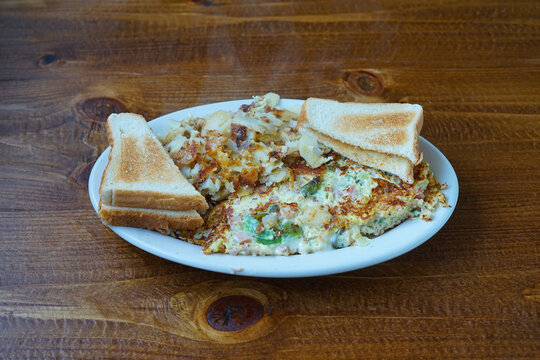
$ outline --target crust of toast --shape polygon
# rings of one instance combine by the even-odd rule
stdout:
[[[342,142],[367,150],[403,157],[408,159],[415,165],[421,162],[422,156],[419,149],[418,136],[423,124],[423,114],[421,106],[410,104],[378,104],[342,103],[332,100],[308,98],[302,106],[299,116],[298,122],[303,125]]]
[[[100,187],[100,196],[103,203],[113,206],[154,209],[176,210],[181,211],[207,209],[208,205],[202,195],[186,180],[158,140],[149,128],[141,115],[123,113],[110,115],[107,124],[107,137],[112,147],[109,157],[109,161],[103,175]],[[118,121],[113,126],[112,121]]]
[[[112,202],[115,206],[154,209],[173,210],[182,211],[209,208],[205,200],[202,205],[200,198],[191,195],[179,194],[171,197],[171,194],[157,192],[148,190],[144,192],[136,190],[130,190],[116,189],[112,194]]]
[[[99,213],[103,223],[110,226],[121,226],[143,228],[155,230],[169,230],[173,231],[180,230],[192,230],[200,227],[203,223],[202,217],[195,211],[167,211],[131,208],[126,208],[106,205],[100,202],[99,207]]]

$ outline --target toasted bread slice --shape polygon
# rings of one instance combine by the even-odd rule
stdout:
[[[418,136],[423,124],[423,111],[421,105],[407,104],[385,104],[343,103],[332,100],[309,98],[303,103],[298,122],[320,133],[350,145],[366,150],[398,156],[408,159],[415,165],[421,161],[422,156],[419,150]]]
[[[109,157],[109,162],[104,172],[100,188],[101,201],[106,205],[123,207],[170,210],[196,210],[209,208],[203,196],[186,180],[151,130],[142,116],[128,113],[110,114],[107,124],[107,134],[112,147]]]
[[[151,209],[145,209],[124,207],[112,206],[104,204],[100,201],[99,208],[99,212],[102,220],[106,225],[113,226],[119,226],[134,227],[161,230],[191,230],[199,227],[204,223],[202,218],[195,210],[187,211],[178,211]]]
[[[338,153],[360,164],[375,168],[396,175],[404,181],[410,184],[414,183],[414,178],[413,165],[411,161],[402,157],[366,150],[358,149],[360,148],[342,142],[333,138],[311,129],[304,128],[302,131],[312,134],[319,142],[331,148]]]

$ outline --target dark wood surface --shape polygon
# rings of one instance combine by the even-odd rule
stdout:
[[[536,1],[253,1],[101,1],[3,0],[0,5],[0,358],[6,358],[262,358],[345,358],[537,358],[540,353],[539,199],[540,7]],[[135,248],[103,226],[91,206],[87,191],[88,176],[95,160],[107,146],[103,122],[110,112],[125,110],[142,114],[148,119],[190,106],[248,97],[271,90],[291,99],[315,96],[352,101],[419,103],[424,106],[425,122],[422,135],[439,148],[453,164],[460,182],[460,201],[449,223],[432,239],[410,253],[379,265],[339,275],[302,279],[261,279],[218,274],[169,262]],[[241,295],[257,300],[263,306],[250,309],[254,324],[236,332],[212,329],[206,315],[208,305],[221,298],[216,309],[232,308]]]

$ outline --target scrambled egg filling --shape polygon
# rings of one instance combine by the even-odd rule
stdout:
[[[277,107],[280,96],[270,93],[262,97],[255,97],[252,104],[243,106],[235,113],[219,111],[205,118],[193,118],[170,122],[172,127],[163,141],[165,147],[186,178],[210,201],[211,209],[203,214],[206,223],[195,231],[183,231],[168,234],[202,246],[205,253],[227,253],[233,255],[282,255],[303,254],[355,245],[367,245],[371,237],[376,236],[410,218],[419,217],[427,221],[439,203],[447,207],[445,196],[441,191],[444,187],[433,176],[426,162],[415,166],[415,184],[407,184],[395,176],[356,163],[319,144],[316,139],[296,131],[297,114]]]

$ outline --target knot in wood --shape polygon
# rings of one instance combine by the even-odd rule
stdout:
[[[222,331],[235,331],[243,329],[258,322],[262,318],[264,308],[262,304],[252,297],[237,295],[233,295],[220,298],[209,306],[206,313],[207,322],[214,329]]]
[[[212,2],[213,1],[207,0],[192,0],[195,4],[202,5],[206,7],[213,5]]]
[[[126,112],[126,107],[118,100],[112,98],[104,97],[94,98],[88,99],[79,104],[79,112],[84,116],[92,120],[106,122],[110,114],[117,113]]]
[[[70,181],[82,186],[86,186],[88,184],[88,180],[92,169],[95,163],[95,160],[84,164],[79,165],[70,176],[69,179]]]
[[[380,76],[369,71],[361,70],[362,71],[346,72],[344,78],[344,79],[347,84],[351,90],[357,93],[368,96],[381,96],[384,91],[384,87],[383,82]]]
[[[37,66],[40,68],[44,68],[49,67],[56,65],[60,65],[63,63],[58,56],[54,53],[46,53],[39,58],[37,62]]]

